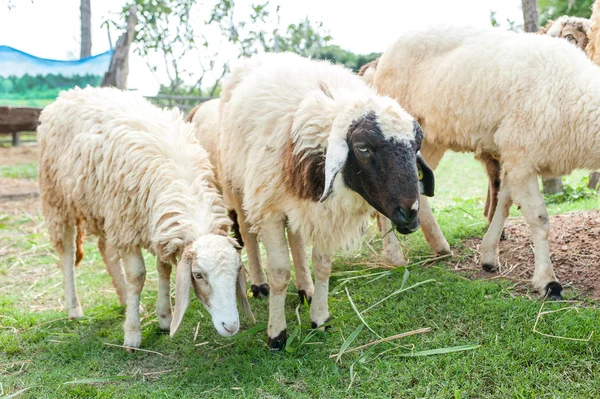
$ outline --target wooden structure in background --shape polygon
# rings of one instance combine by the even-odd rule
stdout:
[[[20,132],[32,131],[36,131],[39,121],[39,117],[42,109],[38,108],[10,107],[4,107],[0,107],[0,134],[12,134],[12,146],[20,146],[21,142],[20,137]]]

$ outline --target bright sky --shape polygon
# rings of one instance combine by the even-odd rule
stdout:
[[[333,38],[332,43],[356,53],[382,52],[391,41],[405,31],[443,24],[489,26],[490,11],[496,11],[498,21],[502,22],[509,18],[522,24],[521,0],[370,0],[366,1],[346,0],[279,0],[282,26],[296,22],[307,16],[313,21],[321,20]],[[20,0],[11,0],[16,7],[8,11],[7,0],[0,0],[0,44],[8,45],[36,56],[55,59],[77,59],[79,55],[80,15],[79,0]],[[109,44],[106,29],[101,28],[102,21],[115,17],[110,14],[120,10],[127,0],[92,0],[92,55],[109,50]],[[158,84],[142,59],[135,55],[130,58],[129,86],[151,95],[157,91]],[[198,9],[197,24],[206,19],[213,0],[207,0]],[[239,0],[235,3],[242,8],[253,3],[260,3],[260,0]],[[119,33],[113,30],[112,39],[115,43]],[[213,31],[206,35],[211,39],[215,36]]]

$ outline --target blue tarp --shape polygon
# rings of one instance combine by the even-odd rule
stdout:
[[[8,46],[1,45],[0,48],[0,77],[6,77],[13,76],[20,77],[26,74],[33,76],[40,75],[61,75],[67,77],[75,75],[94,75],[103,76],[108,69],[112,55],[112,50],[98,55],[74,61],[69,61],[55,60],[36,57]]]

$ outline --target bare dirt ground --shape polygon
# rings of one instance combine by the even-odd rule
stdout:
[[[594,299],[600,299],[600,211],[586,211],[553,216],[550,219],[550,234],[549,241],[551,257],[557,276],[565,288],[574,287],[585,295]],[[534,265],[534,258],[533,247],[530,237],[530,228],[522,218],[508,220],[505,229],[509,239],[500,242],[500,257],[501,265],[498,273],[488,273],[480,269],[480,250],[481,238],[471,238],[462,242],[474,256],[456,265],[455,269],[461,271],[470,271],[472,277],[485,279],[505,277],[518,283],[517,288],[521,290],[530,289],[529,281],[533,275]]]
[[[24,163],[28,163],[37,162],[38,152],[38,146],[22,146],[20,147],[0,147],[0,165],[14,165]]]

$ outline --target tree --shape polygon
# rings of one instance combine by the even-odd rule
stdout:
[[[80,58],[85,58],[91,56],[91,48],[92,44],[91,39],[91,9],[90,0],[80,0],[81,26],[81,43]]]
[[[538,4],[540,12],[540,17],[541,25],[545,25],[550,19],[555,20],[563,15],[567,15],[588,18],[591,16],[591,8],[595,0],[539,0]]]
[[[327,45],[313,54],[317,58],[330,60],[331,61],[343,65],[348,68],[353,70],[354,72],[358,72],[363,65],[374,60],[379,57],[382,53],[359,54],[355,54],[336,45]]]

